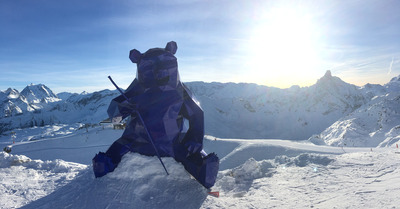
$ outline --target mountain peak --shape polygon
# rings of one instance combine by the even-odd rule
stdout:
[[[392,82],[400,82],[400,74],[399,76],[394,77],[389,81]]]
[[[18,90],[10,88],[8,88],[8,89],[4,91],[0,91],[0,102],[6,100],[11,99],[15,99],[19,97],[19,93]]]
[[[31,84],[27,86],[21,91],[21,95],[22,95],[27,99],[29,103],[38,103],[42,101],[50,102],[54,102],[59,100],[59,99],[48,87],[43,84],[39,84],[35,85],[36,84]]]
[[[396,92],[400,91],[400,74],[399,76],[393,77],[390,81],[389,83],[385,84],[385,86],[388,91],[392,91]]]
[[[339,83],[345,83],[345,82],[341,80],[341,79],[335,76],[332,76],[332,74],[330,70],[327,70],[323,77],[322,77],[317,81],[317,85],[329,85],[335,83],[335,85]]]
[[[330,78],[332,77],[331,71],[329,70],[328,69],[323,77]]]

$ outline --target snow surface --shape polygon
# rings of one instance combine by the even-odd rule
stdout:
[[[66,162],[62,160],[44,161],[40,160],[34,160],[22,155],[11,155],[4,152],[0,152],[0,208],[15,208],[23,206],[33,201],[43,197],[65,185],[75,179],[76,175],[83,171],[87,170],[87,165],[69,162]]]
[[[166,208],[395,208],[399,206],[400,201],[397,195],[400,189],[400,150],[393,148],[357,148],[321,146],[305,141],[293,141],[273,139],[255,139],[251,140],[227,139],[206,136],[204,143],[206,152],[216,152],[222,161],[216,184],[211,190],[220,192],[220,198],[207,195],[207,191],[186,172],[182,165],[170,158],[162,158],[171,175],[167,176],[157,158],[144,156],[134,153],[127,153],[115,171],[101,178],[95,178],[92,171],[91,160],[95,153],[106,150],[110,144],[122,134],[122,130],[114,130],[108,127],[92,127],[80,129],[75,125],[54,128],[55,135],[47,135],[42,139],[13,143],[11,154],[0,152],[0,208]],[[27,135],[41,133],[34,128],[25,130]],[[59,130],[70,129],[73,133],[67,133]]]

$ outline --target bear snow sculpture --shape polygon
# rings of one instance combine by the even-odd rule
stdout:
[[[180,81],[175,54],[177,50],[177,43],[172,41],[163,48],[153,48],[142,54],[136,49],[131,50],[129,57],[132,62],[137,64],[137,76],[124,94],[117,97],[112,100],[107,111],[110,118],[114,121],[119,121],[130,116],[130,120],[121,137],[113,143],[105,153],[101,152],[93,158],[93,168],[96,177],[100,177],[114,170],[120,161],[123,155],[130,151],[149,156],[173,157],[177,161],[183,164],[184,168],[206,188],[212,187],[215,182],[219,166],[219,160],[216,154],[212,153],[207,155],[203,150],[204,124],[204,114],[198,102],[186,86]]]

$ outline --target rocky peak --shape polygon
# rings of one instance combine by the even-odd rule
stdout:
[[[21,91],[21,95],[25,97],[29,103],[52,102],[59,101],[60,99],[46,86],[42,84],[38,84],[38,85],[31,84],[26,87]]]

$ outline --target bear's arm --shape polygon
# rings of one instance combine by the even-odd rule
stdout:
[[[136,95],[140,94],[141,92],[141,88],[138,84],[137,80],[135,79],[124,93],[126,97],[128,97],[129,101],[127,101],[123,95],[121,95],[113,99],[110,104],[107,111],[108,114],[110,119],[114,119],[120,117],[121,120],[125,118],[137,110],[134,102],[135,100]]]
[[[183,111],[183,116],[189,120],[189,128],[186,133],[184,139],[182,140],[185,145],[185,146],[190,153],[196,153],[200,152],[203,148],[204,126],[204,115],[203,111],[200,107],[191,96],[190,91],[189,93],[185,91],[184,94],[184,105],[185,111]]]

